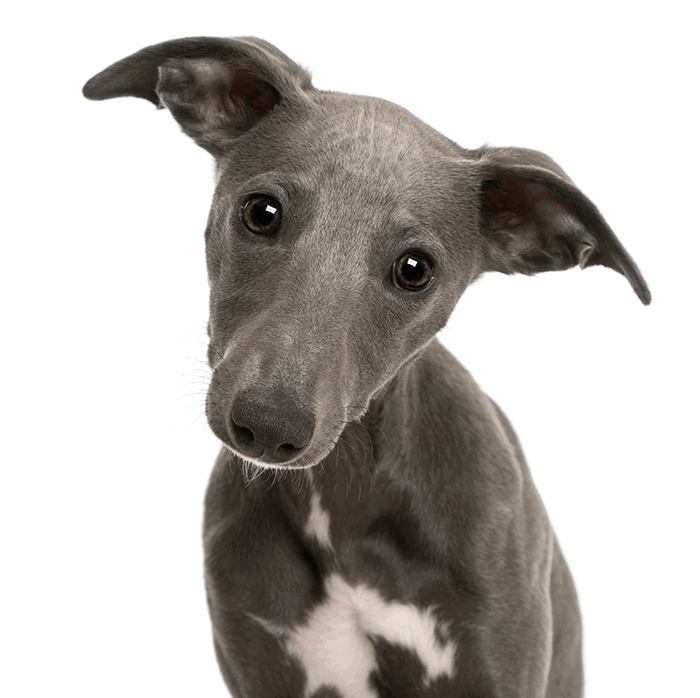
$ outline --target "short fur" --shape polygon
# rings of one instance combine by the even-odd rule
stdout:
[[[644,304],[651,298],[641,273],[596,208],[547,155],[520,148],[463,149],[400,108],[382,100],[315,90],[307,73],[276,48],[259,39],[188,38],[151,46],[103,70],[84,86],[90,100],[133,95],[168,108],[187,134],[217,159],[217,184],[205,237],[210,290],[208,421],[223,445],[207,491],[204,530],[207,590],[217,657],[230,692],[239,698],[484,696],[565,698],[582,695],[581,621],[573,582],[510,423],[458,362],[435,339],[466,287],[486,271],[530,273],[602,264],[624,275]],[[413,288],[405,279],[426,272]],[[249,214],[259,197],[268,204]]]

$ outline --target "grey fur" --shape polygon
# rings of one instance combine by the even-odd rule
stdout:
[[[509,421],[436,339],[466,287],[486,271],[525,274],[599,264],[623,274],[645,305],[651,294],[636,266],[598,210],[547,155],[520,148],[463,149],[397,106],[382,100],[315,90],[307,73],[273,46],[259,39],[189,38],[151,46],[107,68],[85,84],[84,95],[92,100],[134,95],[168,108],[186,133],[217,158],[217,184],[206,233],[210,299],[209,361],[213,371],[207,402],[208,423],[224,444],[208,488],[204,529],[207,589],[217,655],[228,689],[239,698],[308,695],[304,668],[285,654],[284,633],[302,623],[326,597],[324,581],[332,570],[352,584],[371,584],[385,599],[436,610],[458,645],[457,673],[431,684],[422,679],[419,662],[374,638],[377,666],[367,686],[377,696],[582,696],[581,622],[573,582]],[[247,230],[242,210],[252,194],[265,195],[282,221],[270,234]],[[314,492],[330,517],[331,550],[304,533]],[[397,261],[410,252],[412,268],[432,263],[432,279],[417,291],[397,284],[397,270],[412,273]],[[323,686],[314,695],[342,695],[339,687]]]

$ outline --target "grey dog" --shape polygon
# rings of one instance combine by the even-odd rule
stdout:
[[[436,339],[466,287],[486,271],[525,274],[602,264],[624,275],[645,305],[651,295],[636,265],[593,204],[546,154],[519,148],[462,149],[401,108],[383,100],[316,90],[307,72],[270,44],[259,39],[185,38],[148,47],[108,67],[85,84],[84,95],[93,100],[136,95],[170,111],[185,133],[216,158],[216,187],[205,236],[210,293],[208,422],[223,445],[207,491],[204,527],[206,583],[216,654],[229,691],[239,698],[574,697],[583,692],[580,613],[573,581],[509,421]]]

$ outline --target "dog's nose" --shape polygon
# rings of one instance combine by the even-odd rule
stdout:
[[[277,394],[271,397],[266,397],[250,392],[243,392],[234,401],[231,412],[230,431],[234,446],[242,455],[272,463],[283,463],[292,460],[306,448],[311,440],[315,427],[315,417],[311,411],[300,405],[298,401],[288,396]]]

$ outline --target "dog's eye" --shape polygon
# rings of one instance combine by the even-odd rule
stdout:
[[[282,210],[279,202],[267,195],[254,195],[248,199],[241,208],[240,215],[242,221],[245,227],[251,232],[258,235],[270,235],[274,233],[280,225],[282,218]]]
[[[427,288],[434,278],[434,266],[429,257],[422,253],[412,251],[404,254],[394,262],[392,269],[392,276],[394,284],[400,288],[411,291],[421,291]]]

